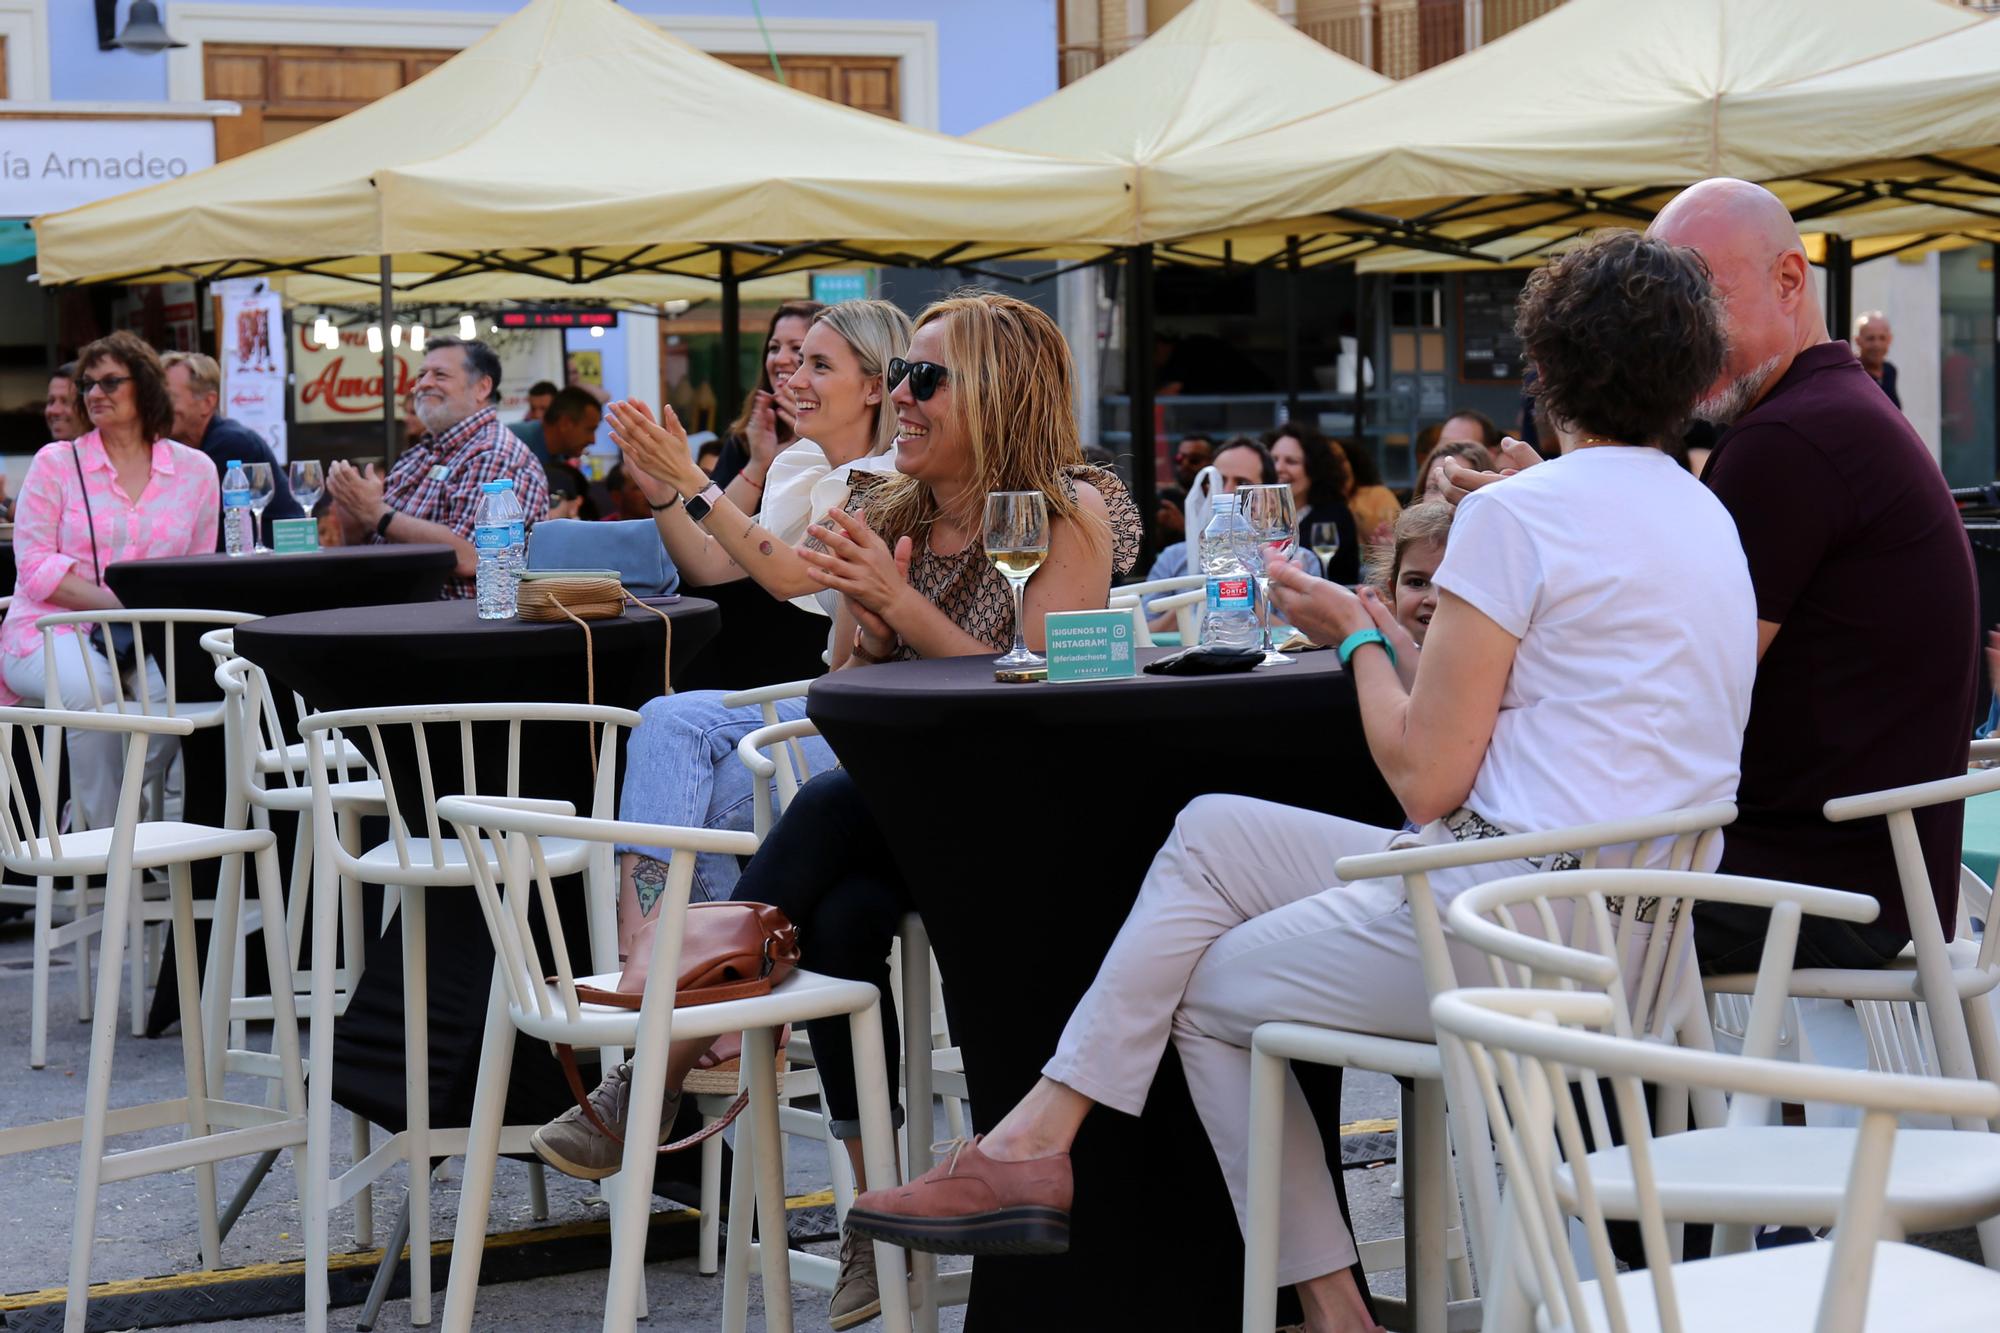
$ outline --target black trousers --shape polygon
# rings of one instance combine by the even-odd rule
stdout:
[[[849,774],[836,768],[815,777],[802,787],[739,878],[733,894],[736,900],[768,903],[782,909],[797,928],[804,968],[842,979],[868,982],[879,989],[886,1068],[895,1070],[900,1049],[897,1020],[889,982],[888,957],[902,919],[912,908],[912,900],[892,858],[886,841]],[[859,1137],[859,1121],[849,1020],[843,1017],[808,1025],[826,1109],[836,1137]]]

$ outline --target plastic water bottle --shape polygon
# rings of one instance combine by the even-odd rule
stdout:
[[[505,488],[499,481],[482,484],[482,495],[475,517],[473,540],[477,555],[476,587],[477,614],[480,619],[505,619],[513,617],[516,609],[515,577],[509,566],[508,548],[511,537],[511,520],[507,510]]]
[[[525,568],[526,551],[525,522],[525,512],[514,490],[513,479],[501,479],[498,484],[503,488],[504,497],[510,517],[508,550],[508,569],[516,586]]]
[[[248,475],[239,460],[229,460],[222,486],[222,523],[227,555],[234,557],[253,553],[256,545],[255,518]]]
[[[1211,518],[1199,538],[1199,553],[1206,584],[1205,614],[1201,634],[1201,644],[1230,648],[1254,648],[1260,643],[1256,612],[1256,581],[1247,558],[1253,537],[1238,510],[1237,496],[1230,494],[1214,496]]]

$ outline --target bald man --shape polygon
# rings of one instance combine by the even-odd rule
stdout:
[[[1798,955],[1802,966],[1869,967],[1887,963],[1907,944],[1910,928],[1885,821],[1829,823],[1821,807],[1832,798],[1962,774],[1972,727],[1978,656],[1976,579],[1966,535],[1940,471],[1920,439],[1845,342],[1830,341],[1807,257],[1788,211],[1768,190],[1740,180],[1716,179],[1691,186],[1662,209],[1649,234],[1694,249],[1707,261],[1723,304],[1729,347],[1724,372],[1696,412],[1723,428],[1703,477],[1736,520],[1757,594],[1760,662],[1744,744],[1738,820],[1725,833],[1721,869],[1727,873],[1791,880],[1868,893],[1883,904],[1878,921],[1862,927],[1812,920],[1802,932]],[[1709,904],[1696,913],[1697,948],[1707,972],[1754,970],[1764,935],[1764,914]],[[1938,915],[1948,937],[1955,922],[1962,808],[1956,802],[1918,812],[1917,822]]]
[[[1886,359],[1892,343],[1893,334],[1887,317],[1880,311],[1868,311],[1856,318],[1854,325],[1854,348],[1862,366],[1876,381],[1888,398],[1900,409],[1901,405],[1897,385],[1897,368]]]

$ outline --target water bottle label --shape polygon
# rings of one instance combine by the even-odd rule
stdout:
[[[474,543],[476,550],[483,551],[504,552],[509,544],[509,529],[507,525],[481,525],[474,528]]]
[[[1246,574],[1208,578],[1206,586],[1206,607],[1211,612],[1254,611],[1255,606],[1250,579]]]
[[[509,525],[509,542],[515,546],[523,546],[525,542],[525,522],[516,521]]]
[[[247,489],[240,490],[224,490],[222,495],[223,508],[250,508],[252,503],[251,492]]]

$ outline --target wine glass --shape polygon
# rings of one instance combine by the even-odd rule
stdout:
[[[1341,541],[1340,527],[1335,521],[1309,523],[1307,530],[1308,543],[1320,560],[1323,576],[1330,579],[1332,564],[1340,549]]]
[[[1265,654],[1262,665],[1287,664],[1295,660],[1271,648],[1268,576],[1272,566],[1290,561],[1297,545],[1296,501],[1289,484],[1280,484],[1239,487],[1239,508],[1250,531],[1259,563],[1263,572],[1263,595],[1260,599],[1260,628]]]
[[[300,505],[305,515],[310,517],[324,489],[324,475],[322,462],[314,459],[291,460],[288,469],[288,481],[291,492]]]
[[[262,543],[262,515],[275,494],[275,478],[273,466],[266,462],[250,462],[243,465],[248,479],[256,538],[253,549],[258,552],[266,552],[270,549]]]
[[[994,661],[1000,671],[1025,671],[1045,668],[1046,658],[1029,650],[1025,642],[1023,602],[1026,583],[1047,557],[1049,543],[1047,505],[1040,491],[990,492],[986,499],[984,539],[986,553],[1011,585],[1015,612],[1012,650]]]

